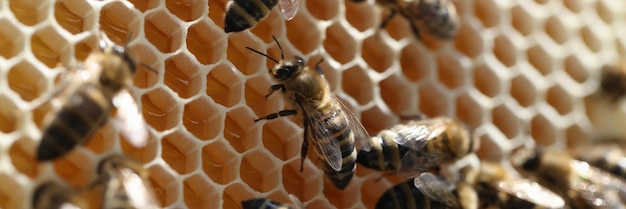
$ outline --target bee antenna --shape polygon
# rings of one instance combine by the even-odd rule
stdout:
[[[272,35],[273,40],[275,41],[281,52],[281,60],[284,60],[284,55],[283,50],[280,44],[274,35],[273,37]]]
[[[158,74],[158,71],[150,66],[144,63],[139,63],[139,64],[147,69],[152,72],[156,74]]]
[[[269,55],[266,54],[251,48],[247,46],[246,47],[246,48],[265,57],[266,57],[271,60],[278,64],[279,64],[279,61],[274,58],[269,56]]]
[[[322,74],[323,73],[321,68],[320,65],[324,60],[324,58],[322,58],[316,63],[315,68],[316,66],[316,72],[317,70],[318,74]]]

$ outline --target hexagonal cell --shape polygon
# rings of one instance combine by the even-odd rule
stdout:
[[[201,72],[194,60],[183,53],[179,53],[165,60],[164,83],[165,85],[178,94],[179,97],[184,98],[188,98],[198,94],[201,88],[202,84],[202,79]]]
[[[0,50],[0,56],[1,56],[7,59],[11,58],[15,56],[20,52],[23,51],[25,40],[24,42],[24,37],[22,33],[18,28],[5,18],[0,19],[0,45],[3,46],[3,50]]]
[[[76,148],[68,154],[63,157],[56,160],[52,162],[54,165],[54,172],[62,179],[70,185],[74,187],[83,187],[87,185],[91,182],[95,172],[94,168],[95,166],[90,157],[87,156],[83,149],[76,149]]]
[[[373,27],[379,27],[375,25],[376,19],[374,18],[378,17],[371,14],[375,14],[373,8],[370,4],[364,2],[344,1],[345,6],[346,10],[345,11],[345,16],[346,20],[350,23],[350,25],[360,31],[364,31]]]
[[[134,6],[134,7],[142,12],[146,12],[147,10],[155,8],[160,5],[161,2],[159,1],[147,0],[129,0]]]
[[[222,197],[222,207],[220,208],[240,208],[241,206],[241,202],[246,199],[255,198],[255,195],[253,195],[253,191],[246,185],[242,183],[234,183],[225,188]]]
[[[186,39],[186,45],[188,50],[194,55],[198,62],[205,65],[216,63],[223,55],[224,50],[226,47],[227,42],[226,38],[223,34],[220,29],[216,27],[211,23],[204,21],[199,21],[188,28]]]
[[[521,35],[526,36],[531,34],[535,29],[535,24],[534,17],[533,17],[521,6],[520,5],[513,7],[511,10],[511,24]]]
[[[456,99],[456,104],[454,105],[456,109],[456,117],[458,118],[466,124],[467,124],[471,127],[479,127],[482,123],[484,114],[485,114],[483,109],[480,103],[479,103],[468,94],[466,92],[465,94],[459,95]]]
[[[369,134],[372,135],[384,129],[389,128],[397,123],[396,118],[385,112],[377,105],[361,112],[361,123],[366,129]]]
[[[349,184],[344,190],[340,190],[333,185],[328,178],[325,178],[323,191],[325,197],[327,197],[330,203],[337,208],[349,208],[355,205],[359,202],[360,195],[354,195],[359,193],[359,187],[361,186],[354,183]]]
[[[185,205],[189,208],[220,208],[220,192],[216,188],[217,185],[215,185],[204,176],[199,174],[197,174],[186,178],[183,182],[183,193]]]
[[[39,129],[43,129],[44,128],[44,124],[46,117],[54,111],[58,110],[57,109],[53,109],[51,103],[52,100],[49,100],[43,103],[43,104],[36,107],[32,110],[32,119],[33,121]]]
[[[204,4],[207,2],[200,0],[174,0],[172,1],[165,1],[165,5],[169,12],[175,15],[180,19],[187,22],[195,20],[201,17],[204,12],[207,8]]]
[[[151,50],[151,48],[145,45],[141,44],[135,44],[130,46],[131,50],[134,54],[140,55],[140,57],[136,57],[137,61],[144,64],[157,71],[156,73],[142,65],[137,66],[133,82],[134,86],[140,88],[149,88],[156,85],[159,81],[159,76],[164,70],[161,69],[163,62],[158,56],[154,54],[155,52]]]
[[[439,80],[444,85],[450,89],[455,89],[460,87],[464,85],[466,81],[467,77],[465,68],[459,62],[459,58],[451,56],[446,54],[447,55],[438,56],[437,59],[438,66],[437,70],[438,72],[437,76]]]
[[[203,146],[201,157],[202,157],[202,168],[204,172],[212,181],[223,185],[227,184],[233,180],[238,177],[238,172],[240,159],[233,149],[222,141],[216,141],[216,142]]]
[[[21,138],[12,143],[8,151],[9,156],[12,164],[16,170],[25,175],[31,178],[35,178],[39,175],[39,171],[38,164],[36,160],[36,154],[34,149],[32,148],[38,146],[34,141],[28,138]]]
[[[598,52],[602,49],[602,45],[599,39],[595,33],[593,29],[590,28],[590,26],[586,26],[582,28],[581,28],[579,32],[582,39],[586,46],[593,52]]]
[[[88,3],[81,1],[76,1],[63,0],[55,2],[55,18],[58,23],[66,30],[73,34],[76,34],[91,29],[93,26],[95,21],[94,16],[94,11]]]
[[[496,73],[487,65],[478,65],[473,71],[473,78],[476,89],[480,91],[484,95],[488,97],[494,97],[500,93],[501,89],[501,85],[500,79]]]
[[[519,56],[516,49],[517,48],[507,36],[498,36],[498,37],[494,39],[494,42],[493,53],[498,60],[506,67],[510,67],[516,64],[517,58]]]
[[[268,192],[279,186],[279,172],[281,167],[275,163],[275,159],[268,156],[269,154],[265,152],[256,150],[245,154],[242,159],[239,171],[240,177],[243,182],[256,191],[263,192]]]
[[[554,64],[553,62],[554,58],[541,46],[538,45],[531,48],[526,51],[526,55],[530,64],[540,73],[545,76],[546,75],[551,73],[554,69]]]
[[[334,206],[330,204],[330,203],[327,199],[317,198],[317,199],[310,201],[307,205],[308,208],[335,208]]]
[[[338,15],[339,11],[339,2],[336,0],[327,0],[325,1],[305,1],[307,10],[311,15],[319,20],[329,20],[336,17]]]
[[[409,37],[417,39],[411,27],[410,23],[407,19],[400,15],[395,15],[392,19],[388,21],[387,25],[383,28],[380,28],[380,25],[384,19],[388,18],[391,13],[391,10],[380,7],[384,11],[378,16],[374,16],[375,12],[373,12],[369,15],[380,19],[373,22],[378,25],[373,26],[377,31],[379,33],[383,30],[387,32],[390,37],[396,40],[401,40],[401,39]],[[424,45],[421,46],[429,47],[430,42],[432,42],[432,38],[431,34],[427,33],[423,33],[423,35],[419,41]],[[378,36],[381,34],[374,34]]]
[[[455,39],[455,47],[458,51],[471,58],[480,55],[483,51],[484,45],[483,40],[481,36],[479,31],[468,24],[463,22],[459,25],[459,29],[457,37],[462,37],[464,38]]]
[[[251,32],[266,43],[274,43],[272,36],[278,36],[284,33],[285,27],[285,20],[283,16],[279,10],[279,6],[275,6],[275,9],[271,10],[271,12],[257,24],[250,29],[250,33]]]
[[[244,85],[244,81],[241,77],[237,70],[226,65],[218,65],[209,72],[206,77],[206,94],[217,103],[222,105],[226,107],[231,107],[239,103],[241,99],[243,92]]]
[[[26,202],[30,203],[29,201],[24,201],[27,196],[26,192],[22,189],[27,185],[22,185],[15,181],[15,176],[5,173],[0,173],[0,184],[3,185],[0,189],[0,207],[5,208],[29,208],[23,204]]]
[[[48,26],[49,27],[44,27],[36,31],[31,38],[31,49],[36,58],[45,65],[50,68],[56,67],[60,63],[66,65],[69,61],[71,49],[71,45],[52,27]]]
[[[569,34],[567,29],[559,18],[558,16],[553,16],[546,20],[544,30],[547,35],[552,39],[559,44],[564,44],[569,38]]]
[[[145,16],[145,23],[144,27],[146,39],[160,51],[164,53],[168,53],[173,52],[180,48],[182,43],[183,35],[183,29],[179,23],[174,20],[176,19],[172,17],[167,13],[163,11],[156,11]]]
[[[300,171],[301,162],[299,157],[286,163],[282,168],[282,184],[287,192],[301,198],[302,201],[306,201],[314,198],[319,195],[322,191],[323,171],[317,167],[309,160],[304,161],[303,167],[303,171]],[[308,207],[316,208],[309,204]],[[313,153],[312,149],[309,153]]]
[[[484,27],[489,28],[495,26],[500,23],[498,22],[501,18],[500,10],[493,0],[479,0],[475,2],[475,4],[474,13],[478,19],[482,22]]]
[[[393,74],[387,78],[379,83],[380,91],[380,95],[385,103],[393,112],[397,113],[401,113],[406,111],[412,107],[416,106],[417,104],[416,98],[414,96],[414,88],[401,77],[402,76],[397,74]]]
[[[99,41],[95,34],[91,34],[86,37],[75,43],[74,48],[74,57],[78,60],[84,61],[90,54],[96,50],[99,51],[98,47],[97,46],[98,41]]]
[[[501,160],[503,155],[503,147],[500,147],[495,141],[493,137],[488,134],[482,134],[478,136],[479,143],[479,147],[476,153],[479,158],[485,160]],[[503,135],[500,137],[504,137]]]
[[[400,63],[402,67],[402,70],[404,77],[412,81],[419,81],[427,78],[430,76],[431,72],[435,70],[435,63],[433,62],[434,58],[432,54],[428,50],[424,48],[420,45],[415,42],[412,42],[405,47],[402,51],[400,58]]]
[[[589,74],[587,71],[587,69],[576,55],[569,55],[564,61],[564,70],[571,78],[579,83],[583,83],[589,78]]]
[[[254,120],[254,116],[250,115],[246,108],[241,107],[239,108],[233,109],[226,113],[226,118],[224,124],[223,135],[224,137],[234,149],[240,153],[242,153],[247,150],[255,148],[259,145],[260,133],[259,126],[255,124]]]
[[[533,138],[538,145],[544,146],[548,146],[554,144],[557,140],[556,135],[557,135],[555,126],[542,114],[539,114],[531,119],[530,129],[530,133]]]
[[[385,179],[380,179],[372,178],[374,179],[369,179],[363,182],[361,186],[361,189],[360,193],[362,194],[361,198],[361,202],[368,208],[375,208],[376,203],[380,198],[387,190],[393,186],[392,184]],[[376,189],[370,189],[372,188],[378,188]]]
[[[7,74],[8,86],[11,90],[18,94],[23,100],[27,101],[31,101],[41,96],[42,92],[46,91],[47,87],[47,80],[41,72],[28,62],[23,61],[10,68]]]
[[[179,174],[177,175],[183,175],[194,171],[197,169],[198,161],[199,161],[198,156],[199,155],[198,142],[196,141],[185,133],[177,131],[163,137],[161,141],[161,150],[162,148],[161,158],[174,170]]]
[[[287,36],[292,45],[297,49],[303,54],[308,54],[318,49],[321,43],[321,33],[317,30],[310,30],[313,28],[317,28],[317,22],[305,15],[297,15],[291,20],[286,23],[286,28]]]
[[[261,117],[271,113],[276,112],[283,109],[283,96],[281,92],[276,92],[267,98],[264,96],[268,95],[270,86],[271,85],[265,75],[261,75],[247,79],[245,86],[245,97],[246,103],[254,112],[256,116]]]
[[[610,24],[615,20],[615,16],[609,5],[604,1],[597,1],[595,5],[597,15],[602,19],[605,23]]]
[[[519,134],[521,121],[513,112],[510,108],[505,105],[501,105],[492,109],[492,123],[509,139],[513,138]]]
[[[580,0],[563,0],[563,5],[569,10],[575,13],[581,12],[583,8],[583,6]]]
[[[267,53],[262,47],[260,43],[255,40],[251,38],[249,33],[235,33],[228,36],[228,40],[227,55],[229,61],[242,73],[246,75],[250,75],[256,73],[261,69],[266,70],[266,66],[272,66],[276,64],[272,61],[250,50],[246,49],[247,46],[261,52],[266,53],[270,56],[280,59],[280,54],[276,56],[269,55],[269,49]],[[278,40],[281,42],[281,46],[286,47],[284,41]],[[266,63],[265,65],[262,63]]]
[[[180,122],[180,107],[178,104],[177,98],[169,93],[169,92],[161,88],[156,89],[146,93],[141,97],[143,116],[150,126],[158,131],[163,131],[172,128],[176,127]]]
[[[329,27],[326,31],[326,37],[324,40],[323,45],[326,52],[336,61],[343,64],[347,63],[351,61],[355,58],[357,51],[357,45],[356,41],[339,23],[335,23]]]
[[[222,122],[224,119],[224,114],[222,114],[222,109],[218,107],[208,99],[205,97],[201,97],[188,103],[184,106],[182,122],[185,129],[196,137],[202,140],[208,140],[217,137],[223,128]]]
[[[0,125],[0,132],[5,133],[10,133],[14,131],[18,128],[18,123],[17,125],[19,115],[17,112],[19,109],[13,101],[5,96],[6,95],[0,95],[0,104],[2,104],[2,107],[0,107],[0,121],[3,121]]]
[[[226,3],[230,1],[231,0],[213,0],[208,2],[208,16],[212,21],[213,23],[223,30],[225,20],[224,20],[226,8]]]
[[[529,79],[522,75],[516,77],[511,80],[510,95],[512,97],[517,101],[519,105],[523,107],[527,107],[535,103],[537,90],[533,84]]]
[[[106,123],[106,124],[97,130],[92,137],[88,139],[84,142],[83,146],[95,153],[100,154],[104,153],[114,148],[118,139],[116,136],[117,131],[110,123]]]
[[[378,72],[383,72],[387,70],[391,65],[393,61],[395,53],[390,49],[386,42],[378,36],[370,36],[362,42],[361,52],[362,52],[361,56],[367,63],[370,67]]]
[[[160,145],[154,136],[150,135],[146,146],[142,147],[137,147],[131,144],[126,140],[120,140],[120,147],[123,152],[126,155],[133,158],[137,160],[143,164],[150,162],[155,159],[157,155],[157,151],[159,151],[159,147]]]
[[[180,183],[179,180],[175,174],[170,173],[158,164],[147,169],[150,173],[149,180],[148,180],[151,184],[160,207],[166,207],[172,204],[177,202],[180,197],[181,191],[179,191],[179,187]]]
[[[590,138],[590,134],[586,131],[581,128],[581,126],[577,124],[573,124],[565,130],[566,143],[568,148],[580,147],[580,145],[584,145],[588,142]]]
[[[342,88],[344,92],[348,94],[353,98],[360,104],[366,104],[373,99],[373,86],[375,85],[368,75],[366,71],[358,66],[354,66],[344,71],[342,77]]]
[[[419,106],[420,112],[430,117],[435,117],[441,115],[448,115],[450,109],[449,105],[451,104],[447,96],[451,93],[446,92],[441,89],[436,85],[432,83],[428,83],[428,84],[421,86],[418,91],[419,95]]]
[[[128,37],[131,33],[135,36],[140,33],[140,28],[141,21],[135,12],[125,4],[119,1],[114,1],[104,5],[100,11],[100,15],[99,24],[101,29],[107,36],[111,41],[117,44],[124,44],[128,42],[128,40],[132,40],[132,37]]]
[[[566,91],[560,85],[556,85],[547,90],[546,95],[546,102],[552,106],[559,114],[564,115],[569,113],[573,111],[574,105],[574,100],[570,94]]]
[[[286,161],[297,156],[298,158],[300,155],[300,149],[303,142],[303,138],[301,130],[298,126],[291,122],[284,120],[274,120],[267,125],[263,126],[262,135],[262,141],[265,148],[269,151],[276,157],[284,161]]]
[[[8,4],[12,14],[18,20],[23,24],[28,26],[32,26],[45,20],[48,16],[49,9],[50,5],[50,1],[42,0],[25,1],[19,0],[9,0]]]

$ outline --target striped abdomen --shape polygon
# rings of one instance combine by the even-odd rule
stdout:
[[[360,150],[357,158],[357,162],[366,167],[372,169],[382,171],[398,171],[402,169],[401,162],[402,158],[406,153],[409,149],[403,146],[399,145],[394,141],[394,137],[397,135],[394,131],[384,130],[376,136],[370,137],[372,147],[370,151]]]
[[[431,209],[448,208],[444,203],[438,202],[427,197],[418,189],[414,185],[413,180],[409,180],[398,184],[386,191],[378,200],[375,209],[415,209],[420,208],[427,209]]]
[[[325,125],[324,129],[335,139],[337,140],[341,153],[342,161],[340,170],[336,171],[328,164],[327,160],[323,155],[319,147],[329,146],[327,145],[331,139],[325,137],[323,133],[312,133],[314,146],[322,169],[331,181],[337,188],[342,189],[346,188],[354,174],[357,154],[354,144],[354,136],[348,126],[348,121],[344,111],[338,108],[330,108],[332,111],[325,111],[326,113],[324,118],[317,118],[313,120],[321,120]],[[312,130],[319,130],[321,129],[313,127]]]
[[[263,198],[259,198],[255,199],[251,199],[243,201],[242,200],[242,205],[243,209],[290,209],[289,205],[282,203],[276,202],[269,199]]]
[[[43,133],[42,138],[37,151],[37,160],[42,161],[51,160],[59,157],[67,153],[77,145],[93,134],[97,129],[103,125],[107,118],[111,108],[110,98],[106,96],[99,86],[85,84],[76,93],[70,96],[55,117],[49,124]]]
[[[229,2],[225,16],[225,24],[224,28],[226,33],[231,32],[237,32],[242,31],[251,27],[258,23],[261,19],[267,16],[274,6],[276,6],[279,0],[234,0]]]

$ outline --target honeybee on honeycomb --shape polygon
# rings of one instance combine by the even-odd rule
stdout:
[[[399,208],[408,209],[415,209],[419,208],[428,209],[441,209],[450,208],[450,203],[441,202],[435,199],[432,199],[428,196],[422,193],[418,188],[414,186],[414,180],[409,180],[400,183],[387,190],[377,201],[375,208],[378,209]],[[458,204],[456,200],[451,204]]]
[[[621,180],[626,180],[626,142],[618,139],[603,139],[601,140],[594,140],[593,143],[584,143],[572,149],[571,152],[574,157],[579,160],[584,161],[592,165],[623,179]]]
[[[233,32],[239,32],[252,27],[269,14],[274,7],[278,4],[283,16],[287,21],[293,19],[297,13],[300,1],[301,0],[233,0],[227,3],[225,18],[225,24],[224,29],[226,33]]]
[[[384,28],[393,17],[398,13],[408,20],[414,34],[419,40],[421,37],[421,29],[438,38],[446,40],[452,39],[457,35],[459,20],[454,5],[448,0],[376,0],[375,2],[379,5],[390,10],[391,14],[381,23],[380,28]],[[363,2],[367,0],[351,0],[355,2]]]
[[[87,208],[88,204],[87,200],[80,194],[80,191],[67,187],[55,182],[46,182],[37,186],[33,194],[32,204],[32,208],[37,209],[80,209]]]
[[[267,71],[278,84],[272,85],[266,98],[279,89],[284,95],[285,99],[293,109],[282,110],[254,120],[256,122],[263,120],[271,120],[279,117],[302,114],[304,131],[301,153],[301,172],[304,160],[307,154],[309,142],[313,144],[322,169],[336,187],[340,189],[346,188],[354,174],[356,161],[357,150],[369,150],[370,146],[367,139],[368,135],[364,128],[359,121],[332,93],[319,65],[322,60],[317,63],[315,71],[306,66],[303,59],[297,56],[285,61],[282,48],[274,36],[273,37],[281,52],[281,57],[280,61],[254,49],[245,47],[254,52],[266,57],[278,64]]]
[[[260,198],[250,199],[242,201],[242,205],[243,209],[306,209],[306,208],[302,202],[295,196],[291,194],[289,196],[291,203],[284,203],[278,202],[265,198]]]
[[[524,175],[535,178],[539,184],[544,186],[562,197],[570,208],[625,208],[623,203],[626,199],[626,183],[620,179],[613,176],[585,162],[576,160],[566,152],[550,151],[540,147],[533,149],[522,147],[512,151],[511,158],[512,162],[518,171]]]
[[[52,93],[64,102],[62,108],[54,115],[49,115],[46,121],[46,127],[42,135],[41,141],[37,149],[37,161],[46,161],[58,158],[66,154],[79,144],[84,142],[89,138],[102,126],[106,123],[113,108],[117,108],[116,119],[114,124],[132,145],[142,148],[147,142],[148,135],[146,125],[134,99],[125,87],[132,85],[133,76],[136,71],[136,61],[130,55],[126,46],[114,45],[109,45],[102,39],[99,44],[100,50],[90,54],[80,68],[63,75],[61,85]]]
[[[145,208],[147,209],[162,208],[157,204],[154,192],[148,180],[149,172],[143,168],[143,165],[131,158],[120,155],[111,155],[101,160],[97,168],[98,178],[88,187],[94,187],[104,185],[103,203],[102,208]]]

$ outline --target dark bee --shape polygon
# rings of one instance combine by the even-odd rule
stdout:
[[[115,45],[109,46],[103,39],[100,43],[100,51],[94,52],[86,59],[81,68],[64,76],[62,84],[53,94],[63,100],[63,105],[53,118],[47,118],[47,126],[43,132],[42,138],[37,150],[37,161],[53,160],[66,154],[78,144],[83,143],[95,133],[107,120],[114,106],[117,108],[118,127],[131,144],[139,147],[144,145],[147,141],[147,130],[141,114],[138,110],[135,100],[125,88],[132,84],[132,79],[136,69],[136,64],[134,60],[128,53],[128,49],[124,46]]]
[[[301,172],[303,162],[307,154],[309,142],[313,144],[322,169],[336,187],[343,189],[348,185],[354,173],[357,152],[355,148],[369,150],[369,144],[367,138],[367,133],[358,120],[331,92],[328,84],[323,75],[320,66],[321,60],[316,65],[316,71],[306,67],[302,58],[296,56],[290,60],[284,60],[281,47],[275,37],[274,39],[281,51],[281,60],[279,61],[263,53],[248,47],[248,49],[260,54],[277,63],[274,68],[267,71],[279,83],[271,86],[270,91],[266,98],[279,89],[284,95],[285,100],[295,109],[282,110],[254,120],[256,122],[263,120],[271,120],[280,117],[294,115],[298,113],[302,114],[304,131],[304,138],[301,151]]]
[[[391,10],[391,14],[382,22],[380,27],[384,28],[389,21],[398,13],[408,20],[414,33],[417,38],[421,38],[420,30],[424,30],[429,33],[439,38],[446,40],[454,38],[457,34],[459,21],[454,5],[448,0],[376,0],[376,3],[387,9]],[[366,0],[352,0],[356,2],[362,2]]]
[[[436,118],[410,121],[406,123],[396,125],[386,130],[381,131],[378,135],[370,138],[371,150],[363,150],[359,151],[357,161],[362,165],[369,168],[381,171],[395,172],[404,178],[413,177],[422,172],[436,169],[442,164],[453,162],[473,152],[474,148],[475,139],[471,138],[467,129],[461,124],[453,119],[446,117],[438,117]]]
[[[33,195],[32,204],[32,208],[37,209],[74,209],[87,208],[88,206],[87,201],[80,195],[78,191],[68,187],[66,187],[54,182],[47,182],[39,185],[35,190]]]
[[[413,180],[409,180],[398,184],[391,188],[386,191],[379,199],[376,204],[376,209],[415,209],[419,208],[428,209],[439,209],[450,208],[447,204],[432,199],[425,195],[418,189],[414,185]]]
[[[225,17],[225,27],[224,29],[226,33],[233,32],[239,32],[252,27],[269,14],[273,7],[279,4],[281,12],[286,20],[291,20],[297,13],[300,0],[232,0],[227,5]]]
[[[291,204],[285,203],[276,202],[269,199],[263,198],[250,199],[248,200],[242,201],[242,205],[243,209],[306,209],[306,208],[303,204],[298,198],[293,195],[289,195],[289,199],[290,198],[292,202]]]
[[[572,152],[573,155],[576,159],[587,162],[592,165],[610,173],[625,180],[626,180],[626,142],[615,139],[606,140],[596,141],[592,144],[587,144],[575,148]]]
[[[130,158],[119,155],[112,155],[102,160],[98,166],[97,172],[99,176],[92,186],[104,185],[103,205],[102,207],[106,209],[111,208],[144,208],[149,209],[156,208],[160,208],[157,204],[154,192],[148,180],[149,172],[144,170],[142,164]]]
[[[512,161],[514,166],[524,175],[534,177],[539,183],[557,194],[563,198],[568,206],[573,209],[592,208],[625,208],[622,201],[626,200],[626,183],[619,179],[584,162],[576,160],[566,153],[553,151],[548,151],[541,148],[537,148],[532,150],[520,148],[512,152]]]
[[[614,102],[616,102],[622,98],[626,93],[626,75],[623,67],[616,66],[612,66],[606,65],[601,70],[601,77],[599,91],[600,93],[605,95]]]

